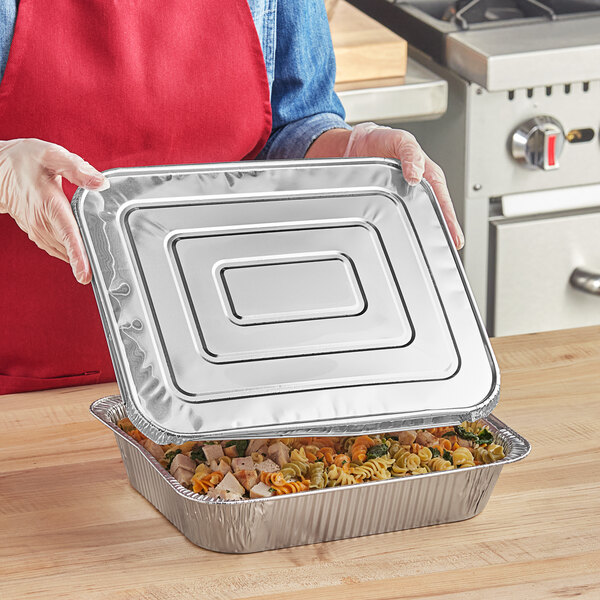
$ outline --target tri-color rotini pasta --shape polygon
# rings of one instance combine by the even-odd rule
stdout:
[[[306,491],[430,473],[434,472],[468,468],[491,463],[504,458],[503,446],[495,443],[492,433],[480,422],[463,423],[459,426],[404,431],[386,434],[351,437],[316,437],[257,440],[226,440],[219,442],[188,442],[178,445],[158,445],[146,437],[125,418],[118,422],[119,427],[147,450],[182,485],[196,493],[229,500],[240,500],[246,498],[263,498]]]

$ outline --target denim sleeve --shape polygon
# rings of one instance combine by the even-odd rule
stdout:
[[[17,0],[0,0],[0,81],[1,81],[7,62],[15,26],[17,13]]]
[[[271,98],[273,118],[272,133],[258,157],[263,159],[302,158],[313,141],[324,132],[333,128],[350,128],[344,121],[345,113],[341,103],[334,91],[335,71],[335,60],[324,2],[312,0],[279,0],[277,9],[275,67]]]

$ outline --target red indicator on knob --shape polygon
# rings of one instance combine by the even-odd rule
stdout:
[[[527,168],[549,170],[555,170],[559,168],[559,159],[564,145],[565,135],[561,124],[551,116],[542,115],[533,118],[523,123],[514,131],[511,142],[511,148],[513,157]]]
[[[556,138],[557,138],[556,134],[547,135],[547,146],[546,150],[547,154],[547,163],[548,167],[556,167]]]

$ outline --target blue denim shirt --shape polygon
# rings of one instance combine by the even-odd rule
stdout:
[[[335,59],[323,0],[248,0],[264,56],[271,96],[273,119],[272,132],[258,159],[302,158],[313,141],[324,132],[333,128],[350,128],[344,121],[345,113],[340,101],[333,89],[335,74]],[[0,0],[0,78],[2,77],[7,60],[16,20],[18,0]]]

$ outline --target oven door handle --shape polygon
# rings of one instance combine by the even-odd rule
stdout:
[[[591,294],[600,296],[600,273],[595,273],[584,268],[577,267],[573,271],[568,282],[576,289]]]

